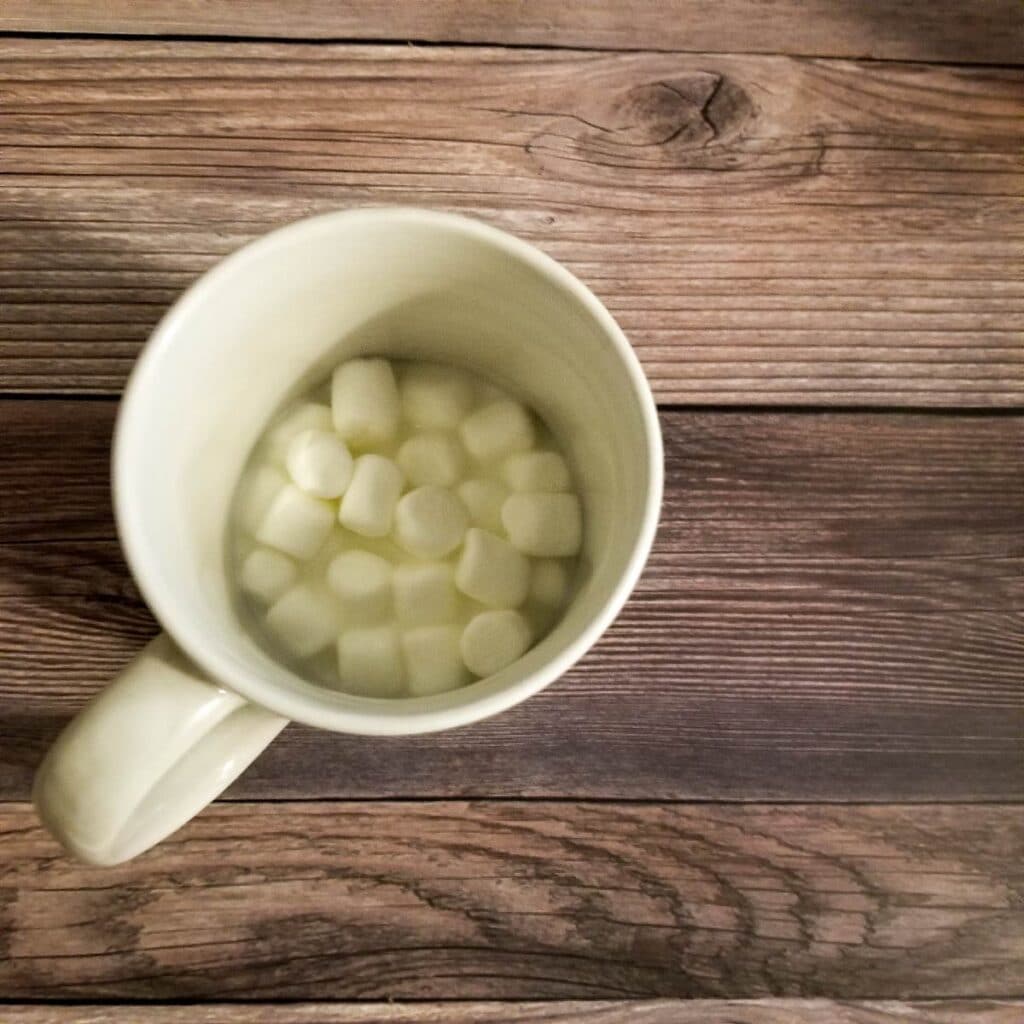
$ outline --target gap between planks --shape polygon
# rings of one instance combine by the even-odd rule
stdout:
[[[777,999],[749,1000],[683,1000],[504,1002],[380,1003],[375,1004],[297,1003],[190,1004],[181,1006],[127,1005],[2,1005],[5,1024],[1018,1024],[1024,1014],[1024,1001],[1010,1000],[853,1001]]]
[[[877,0],[863,9],[836,4],[833,0],[776,0],[769,9],[754,0],[665,0],[658,4],[624,4],[611,0],[580,0],[562,7],[540,0],[522,0],[513,5],[484,0],[436,0],[429,4],[403,0],[382,6],[370,0],[310,0],[283,13],[280,5],[266,0],[249,0],[243,13],[229,0],[211,0],[184,8],[173,0],[109,0],[101,6],[86,0],[52,0],[44,7],[33,0],[6,0],[0,11],[0,29],[37,33],[80,33],[212,37],[225,41],[242,37],[314,41],[409,42],[450,45],[548,46],[635,50],[781,53],[828,57],[998,63],[1019,63],[1024,49],[1024,21],[1014,0],[991,0],[967,7],[952,0]]]

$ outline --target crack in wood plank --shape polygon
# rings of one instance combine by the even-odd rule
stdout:
[[[276,0],[248,0],[242,13],[231,0],[212,0],[186,6],[167,0],[109,0],[100,6],[88,0],[50,0],[44,7],[33,0],[6,0],[0,11],[0,30],[240,37],[385,40],[477,44],[572,46],[589,48],[740,52],[782,52],[834,57],[965,62],[1020,63],[1024,48],[1024,21],[1014,0],[992,0],[968,6],[949,0],[876,0],[864,8],[820,0],[776,0],[768,7],[753,0],[664,0],[657,4],[624,4],[611,0],[580,0],[561,7],[542,0],[520,0],[512,6],[487,0],[434,0],[429,4],[407,0],[381,5],[370,0],[306,0],[283,16]]]

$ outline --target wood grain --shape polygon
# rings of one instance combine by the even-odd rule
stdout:
[[[629,333],[661,400],[668,402],[991,407],[1024,405],[1024,277],[1020,274],[1024,213],[1019,137],[1024,71],[729,55],[546,51],[467,48],[0,39],[0,209],[0,388],[16,392],[117,392],[143,340],[176,293],[220,256],[260,233],[299,216],[359,204],[410,203],[474,214],[538,243],[591,284]]]
[[[1024,877],[1021,873],[1024,822],[1018,806],[724,806],[538,803],[460,803],[217,805],[155,851],[114,870],[87,868],[63,858],[24,804],[0,812],[0,879],[7,898],[0,910],[7,953],[0,962],[0,988],[8,999],[434,999],[457,992],[465,999],[788,996],[841,998],[996,997],[1020,992],[1024,983]]]
[[[1024,651],[1024,417],[998,416],[695,413],[666,412],[667,489],[661,530],[650,565],[626,612],[589,657],[544,694],[488,722],[436,736],[378,741],[291,727],[231,792],[237,797],[517,795],[737,799],[1018,799],[1023,795]],[[113,402],[10,400],[0,406],[6,443],[0,453],[5,532],[0,557],[0,798],[24,799],[41,752],[71,712],[80,707],[156,628],[128,576],[114,539],[107,485]]]
[[[492,0],[403,0],[383,5],[366,0],[310,0],[282,7],[280,0],[248,0],[243,8],[231,0],[206,0],[185,4],[177,0],[109,0],[101,5],[88,0],[6,0],[0,8],[0,29],[33,32],[66,32],[207,35],[321,39],[420,40],[425,41],[576,46],[593,48],[739,52],[781,52],[811,55],[964,62],[1019,63],[1024,53],[1024,18],[1015,0],[991,0],[967,5],[950,0],[872,0],[871,4],[853,5],[827,0],[777,0],[769,5],[752,0],[662,0],[658,3],[623,3],[619,0],[578,0],[568,5],[554,5],[544,0],[518,0],[513,4]]]
[[[416,1003],[412,1005],[377,1003],[340,1004],[332,1003],[157,1006],[4,1006],[4,1024],[634,1024],[1018,1024],[1024,1012],[1024,1001],[1000,1000],[899,1001],[841,1002],[823,999],[703,1000],[665,1000]]]

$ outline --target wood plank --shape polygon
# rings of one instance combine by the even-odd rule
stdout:
[[[540,244],[591,284],[627,330],[663,402],[945,406],[1024,405],[1024,286],[1019,255],[1024,225],[1019,127],[1024,103],[1024,71],[780,58],[776,57],[363,46],[1,39],[0,196],[0,386],[8,391],[109,393],[119,390],[139,346],[177,291],[220,256],[269,228],[306,214],[360,204],[411,203],[477,215]]]
[[[1024,819],[1018,806],[740,806],[512,802],[495,803],[276,804],[216,805],[157,850],[126,866],[102,870],[71,863],[42,832],[26,804],[0,810],[5,957],[0,962],[0,988],[8,999],[424,999],[823,996],[834,998],[994,997],[1020,992],[1024,981],[1024,918],[1020,903]]]
[[[5,1024],[635,1024],[1018,1024],[1024,1012],[1024,1000],[965,1000],[840,1002],[824,999],[698,1000],[664,1000],[606,1000],[519,1002],[449,1002],[406,1005],[389,1003],[209,1004],[184,1006],[148,1005],[4,1006]]]
[[[768,5],[752,0],[664,0],[657,4],[619,2],[615,0],[577,0],[571,5],[553,5],[543,0],[518,0],[513,4],[484,0],[432,0],[430,4],[408,0],[381,5],[370,0],[306,0],[283,9],[277,0],[248,0],[242,9],[231,0],[183,4],[178,0],[109,0],[101,5],[88,0],[6,0],[0,10],[0,31],[210,35],[320,39],[408,40],[693,51],[798,53],[808,55],[932,61],[1019,63],[1024,52],[1024,21],[1015,0],[994,0],[966,5],[949,0],[875,0],[865,5],[847,5],[828,0],[778,0]]]
[[[1022,655],[1024,651],[1024,417],[994,416],[697,413],[666,412],[667,491],[660,533],[651,563],[628,609],[591,655],[544,694],[491,721],[442,735],[386,741],[383,759],[379,742],[292,726],[232,791],[235,797],[518,795],[735,799],[1019,799],[1024,792]],[[34,767],[59,727],[156,629],[127,574],[114,538],[107,488],[108,446],[115,406],[107,401],[8,401],[0,404],[6,444],[0,452],[5,535],[0,554],[0,798],[25,799]]]

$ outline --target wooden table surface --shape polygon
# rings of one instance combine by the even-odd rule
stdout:
[[[1018,1024],[1024,1019],[1024,109],[1024,10],[1016,0],[774,0],[395,1],[1,0],[0,14],[0,1012],[4,1024],[454,1022]],[[62,725],[157,627],[132,584],[115,539],[108,493],[109,440],[119,393],[140,345],[174,296],[218,258],[266,230],[314,212],[388,202],[467,212],[536,242],[590,284],[627,331],[658,394],[667,449],[667,494],[656,549],[634,599],[595,650],[550,690],[494,720],[439,736],[377,741],[292,727],[225,797],[156,851],[114,870],[73,864],[37,824],[27,802],[34,765]]]

